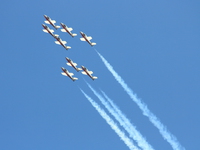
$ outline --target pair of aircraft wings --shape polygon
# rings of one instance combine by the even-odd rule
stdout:
[[[81,70],[83,70],[82,73],[82,74],[87,75],[93,80],[97,79],[97,77],[93,76],[92,77],[93,72],[88,70],[86,67],[82,66],[80,67],[82,68],[77,68],[77,63],[74,63],[73,61],[66,57],[66,59],[68,62],[66,64],[74,68],[77,72]],[[67,71],[64,67],[60,68],[64,71],[62,72],[61,73],[61,74],[67,76],[74,81],[77,80],[79,79],[75,77],[71,77],[75,74],[68,72],[70,71]]]

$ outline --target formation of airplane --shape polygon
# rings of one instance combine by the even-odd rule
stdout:
[[[60,23],[63,29],[61,29],[62,32],[66,32],[70,34],[72,37],[77,36],[77,34],[76,33],[72,33],[70,32],[74,29],[72,28],[67,27],[64,23]]]
[[[66,56],[67,63],[66,63],[67,65],[72,67],[78,72],[83,69],[82,74],[87,75],[93,80],[97,79],[97,77],[96,76],[92,76],[93,72],[88,70],[86,67],[82,66],[79,68],[77,67],[77,63],[75,63],[70,59],[67,57]],[[42,25],[44,29],[42,30],[46,33],[48,33],[56,39],[55,43],[60,45],[64,47],[67,50],[71,48],[70,46],[66,46],[67,42],[62,40],[59,36],[58,34],[54,34],[54,30],[49,28],[49,27],[43,24]],[[74,37],[78,35],[76,33],[72,33],[73,28],[69,27],[67,27],[64,23],[60,23],[60,24],[62,27],[61,31],[63,32],[67,32],[70,36]],[[67,76],[73,81],[78,80],[78,78],[72,76],[75,74],[69,72],[68,70],[63,67],[61,67],[61,68],[63,72],[61,72],[62,75]],[[83,38],[80,38],[81,41],[85,41],[89,43],[92,46],[96,45],[96,43],[89,41],[93,38],[91,36],[87,36],[85,33],[81,32],[80,33],[82,37]],[[44,16],[46,20],[44,22],[51,25],[56,29],[60,28],[60,26],[56,25],[55,26],[56,21],[51,19],[51,18],[46,15],[44,15]]]
[[[42,30],[46,33],[48,33],[55,38],[55,36],[59,37],[58,36],[57,34],[53,34],[54,30],[47,27],[46,25],[42,24],[42,25],[44,29]]]
[[[67,50],[71,48],[72,47],[64,45],[68,42],[62,40],[60,37],[55,36],[55,37],[57,41],[55,41],[56,44],[61,45]]]
[[[67,57],[66,56],[66,60],[68,61],[66,64],[73,67],[77,72],[83,69],[80,68],[75,67],[78,65],[72,61],[72,60]]]
[[[87,75],[93,80],[97,79],[97,77],[96,76],[92,76],[93,72],[88,70],[86,67],[82,66],[81,66],[83,70],[82,73],[82,74]]]
[[[71,77],[75,74],[69,72],[68,70],[63,67],[61,67],[61,68],[63,72],[61,72],[62,75],[67,76],[73,81],[77,80],[79,79],[75,77]]]
[[[96,45],[96,43],[92,43],[90,40],[93,38],[91,36],[87,36],[85,33],[81,32],[80,33],[82,37],[82,38],[79,39],[82,41],[86,41],[92,46]]]
[[[44,16],[46,20],[47,21],[43,21],[47,24],[51,24],[55,29],[57,29],[61,27],[57,25],[55,25],[56,21],[51,19],[51,18],[46,15],[44,15]]]

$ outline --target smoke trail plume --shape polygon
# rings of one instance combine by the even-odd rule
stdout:
[[[153,149],[146,141],[140,133],[140,132],[135,129],[137,128],[133,126],[130,122],[121,112],[116,106],[113,102],[109,102],[114,106],[115,109],[113,109],[113,107],[110,107],[112,106],[108,104],[108,103],[99,93],[94,90],[90,84],[86,82],[89,87],[97,97],[98,97],[101,102],[106,108],[115,118],[120,124],[129,134],[129,136],[135,140],[137,142],[138,146],[145,150],[153,150]],[[105,93],[103,93],[107,100],[111,101],[107,96]],[[117,111],[114,110],[116,110],[117,108]],[[120,113],[117,113],[118,112]]]
[[[147,116],[152,124],[156,127],[157,127],[160,133],[165,140],[171,145],[174,150],[185,150],[185,149],[178,141],[175,136],[170,133],[167,129],[153,113],[148,109],[147,105],[138,98],[137,97],[133,92],[128,86],[122,78],[117,73],[104,57],[95,49],[97,53],[103,62],[106,67],[111,73],[117,81],[123,88],[134,102],[136,102],[136,103],[142,111],[143,113],[143,115]]]
[[[122,132],[118,126],[101,107],[93,100],[81,89],[80,89],[81,91],[88,100],[92,105],[98,112],[102,117],[102,118],[106,120],[106,121],[110,126],[117,134],[121,139],[129,148],[131,150],[141,150],[137,148],[130,139],[126,136],[124,132]]]

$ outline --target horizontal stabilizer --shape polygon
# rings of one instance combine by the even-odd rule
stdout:
[[[93,76],[92,78],[93,80],[98,78],[99,77]]]
[[[44,22],[47,24],[50,24],[49,21],[45,20]]]
[[[73,79],[73,81],[78,80],[79,79],[75,77],[71,79]]]
[[[78,35],[74,33],[72,35],[73,37]]]
[[[56,44],[61,45],[60,42],[56,41],[55,42]]]
[[[65,46],[65,47],[67,50],[71,48],[70,46]]]
[[[47,33],[49,32],[45,29],[43,29],[43,32]]]
[[[66,30],[65,29],[61,29],[62,32],[66,32]]]
[[[83,70],[81,68],[77,68],[77,71]]]
[[[87,41],[83,38],[80,38],[81,41]]]
[[[96,45],[96,43],[91,43],[92,46]]]
[[[90,36],[88,36],[87,39],[90,40],[93,38]]]
[[[60,26],[55,26],[56,29],[60,28]]]
[[[65,63],[69,66],[73,66],[69,63]]]
[[[87,75],[85,71],[80,72],[85,75]]]
[[[62,72],[61,73],[62,75],[67,76],[66,73]]]
[[[59,37],[59,35],[58,34],[54,34],[55,37]]]

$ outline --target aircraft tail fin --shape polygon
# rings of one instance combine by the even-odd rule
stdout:
[[[92,46],[96,45],[96,43],[91,43],[91,47]]]

